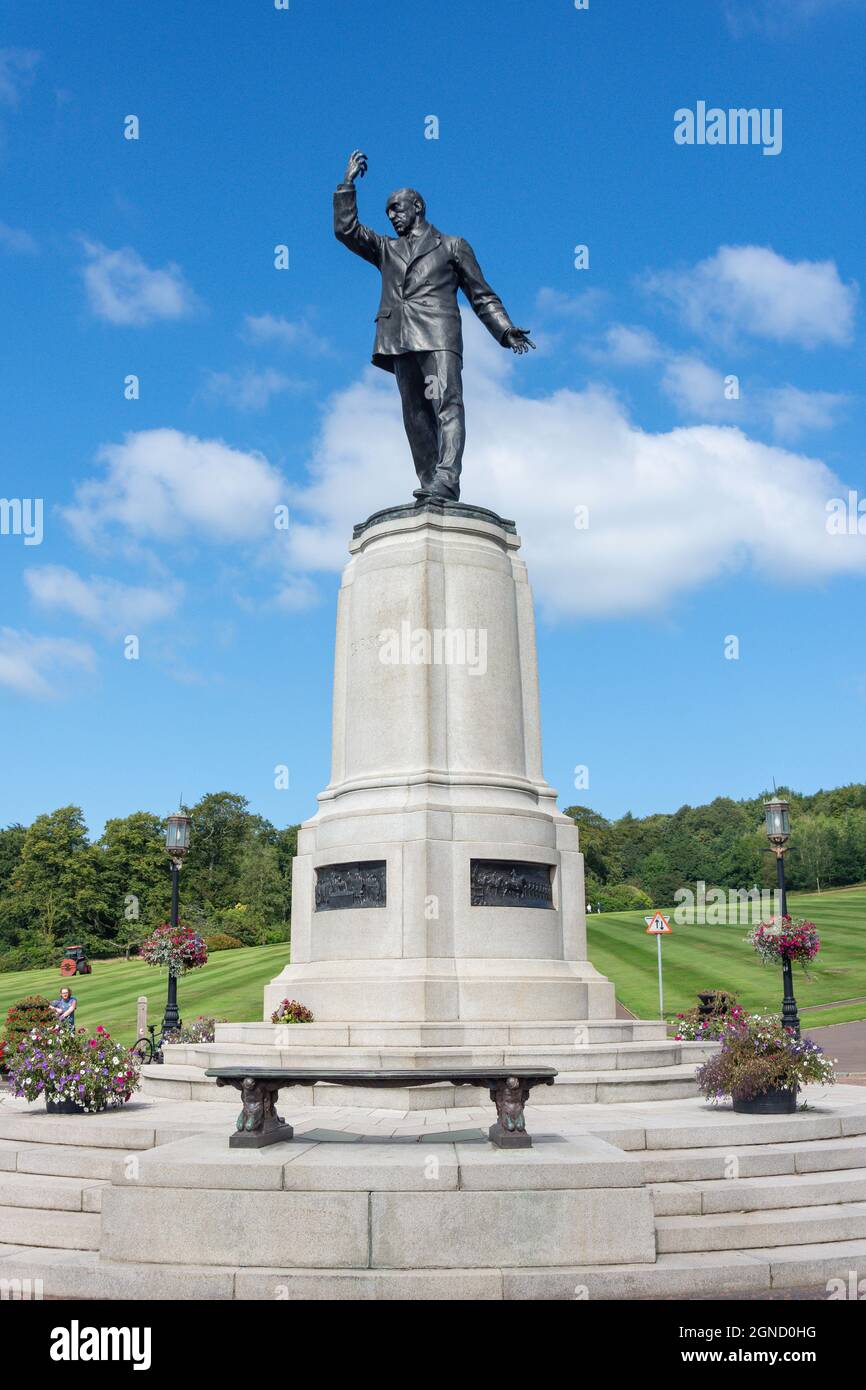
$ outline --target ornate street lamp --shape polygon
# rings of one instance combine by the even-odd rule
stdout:
[[[781,916],[788,917],[787,906],[784,861],[790,835],[790,824],[789,803],[779,797],[765,802],[765,825],[771,848],[777,859],[777,881],[779,893]],[[800,1023],[793,989],[792,962],[786,957],[783,961],[783,990],[782,1021],[784,1026],[792,1029],[796,1036],[800,1037]]]
[[[179,812],[166,818],[166,849],[171,861],[172,883],[171,924],[175,932],[179,924],[179,873],[189,849],[191,818]],[[167,1000],[162,1029],[163,1035],[180,1027],[180,1019],[177,998],[177,976],[169,969]]]

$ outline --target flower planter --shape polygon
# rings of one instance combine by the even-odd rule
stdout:
[[[732,1098],[733,1109],[736,1113],[766,1115],[789,1114],[795,1113],[797,1105],[797,1088],[773,1088],[749,1098]]]
[[[58,1101],[49,1100],[46,1096],[46,1110],[48,1114],[55,1115],[60,1115],[81,1114],[86,1113],[83,1105],[73,1100],[66,1099]]]

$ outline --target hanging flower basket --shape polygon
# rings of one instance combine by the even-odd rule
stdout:
[[[208,948],[202,936],[192,928],[180,923],[176,929],[169,922],[156,928],[139,946],[139,956],[149,965],[166,967],[171,975],[180,976],[205,965],[208,958]]]
[[[798,962],[807,970],[808,964],[817,954],[820,948],[820,938],[814,923],[808,920],[797,920],[788,915],[772,917],[768,922],[760,922],[745,939],[751,943],[764,964],[777,964],[783,961]]]

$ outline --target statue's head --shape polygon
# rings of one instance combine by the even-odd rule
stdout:
[[[403,188],[392,193],[387,200],[386,207],[387,215],[398,236],[404,236],[425,218],[426,206],[424,199],[415,189]]]

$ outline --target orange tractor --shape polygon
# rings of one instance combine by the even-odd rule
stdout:
[[[60,965],[60,972],[62,976],[69,977],[79,974],[92,974],[92,967],[86,956],[85,949],[81,946],[69,946],[65,948],[66,954]]]

